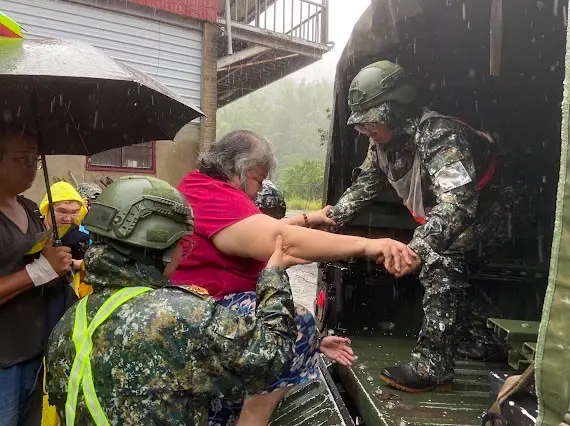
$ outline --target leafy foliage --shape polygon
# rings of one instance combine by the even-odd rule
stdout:
[[[292,79],[283,79],[232,103],[220,109],[217,115],[217,136],[220,137],[233,130],[248,129],[258,133],[266,138],[274,147],[278,162],[277,174],[272,178],[280,184],[282,175],[286,169],[306,159],[323,160],[326,152],[321,132],[329,128],[329,118],[327,112],[332,103],[333,84],[329,81],[296,81]]]
[[[324,175],[324,164],[321,160],[309,159],[305,159],[295,165],[289,167],[283,172],[283,177],[280,182],[282,183],[281,188],[286,198],[295,197],[305,200],[312,201],[318,200],[322,198]]]

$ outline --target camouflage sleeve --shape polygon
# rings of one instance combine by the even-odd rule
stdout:
[[[431,210],[428,215],[427,223],[416,228],[413,238],[409,245],[420,257],[424,266],[434,263],[450,246],[465,229],[471,225],[475,217],[478,201],[478,194],[476,188],[476,173],[469,143],[455,123],[451,123],[447,120],[434,119],[428,121],[423,133],[427,139],[418,145],[423,163],[430,175],[436,200],[436,204]]]
[[[347,189],[333,208],[329,217],[335,221],[338,227],[343,226],[350,222],[365,208],[386,189],[388,183],[386,177],[382,171],[377,167],[376,150],[375,146],[371,142],[366,158],[360,167],[355,169],[353,173],[353,181],[351,186]]]
[[[266,268],[260,274],[257,283],[257,301],[256,318],[240,317],[219,305],[216,311],[216,316],[213,320],[214,337],[220,350],[221,362],[225,369],[234,373],[242,381],[238,387],[247,395],[259,393],[281,373],[286,363],[292,358],[297,334],[294,318],[294,308],[291,290],[286,272],[277,268]]]

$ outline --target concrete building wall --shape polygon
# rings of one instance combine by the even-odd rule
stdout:
[[[200,130],[197,125],[190,124],[181,129],[174,141],[160,141],[156,143],[156,173],[149,174],[167,181],[175,187],[184,175],[195,167],[199,148]],[[59,179],[63,179],[72,184],[84,182],[93,182],[97,183],[101,180],[106,181],[107,178],[116,179],[122,176],[137,174],[143,174],[134,172],[98,171],[86,170],[86,156],[48,156],[47,160],[49,176],[52,184]],[[40,170],[33,185],[24,195],[29,198],[39,203],[46,192],[42,170]]]
[[[218,29],[216,24],[206,21],[188,19],[186,13],[185,20],[186,28],[181,30],[197,35],[196,40],[200,40],[194,51],[199,53],[194,62],[198,71],[199,85],[195,91],[199,98],[195,99],[195,103],[199,102],[206,117],[189,124],[180,130],[174,141],[156,141],[155,162],[155,170],[152,175],[176,185],[184,175],[195,167],[199,149],[205,144],[215,139],[217,96],[217,59],[216,42]],[[144,170],[129,170],[123,172],[117,169],[107,170],[90,170],[86,168],[86,156],[49,156],[47,159],[50,178],[52,184],[59,179],[64,179],[70,183],[93,182],[106,181],[107,178],[116,179],[121,176],[148,173]],[[22,12],[17,7],[24,5],[40,7],[39,0],[17,0],[13,4],[6,0],[0,0],[0,5],[10,5],[14,18],[21,19],[31,26],[36,22]],[[33,186],[24,194],[29,198],[38,202],[42,199],[46,192],[42,171],[39,171]],[[63,8],[72,7],[90,9],[90,1],[69,2],[57,0],[57,4]],[[117,11],[117,19],[124,19],[126,10]],[[114,12],[110,9],[100,11],[108,14],[109,19],[114,19],[109,14]],[[137,11],[139,20],[141,16],[142,9]],[[191,4],[199,0],[186,0]],[[204,0],[204,4],[213,2]]]

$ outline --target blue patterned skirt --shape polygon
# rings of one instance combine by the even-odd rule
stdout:
[[[285,367],[283,372],[263,393],[267,393],[277,389],[304,383],[319,377],[319,372],[317,364],[319,355],[318,348],[318,341],[314,317],[307,309],[300,305],[295,305],[296,314],[295,321],[297,328],[297,338],[294,357]],[[209,411],[208,426],[235,426],[244,400],[234,401],[217,398],[212,401]],[[224,297],[219,303],[235,311],[240,315],[255,318],[256,302],[256,292],[247,292],[231,294]]]

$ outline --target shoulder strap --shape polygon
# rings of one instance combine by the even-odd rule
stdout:
[[[22,196],[18,196],[18,200],[24,205],[26,209],[31,215],[36,217],[42,224],[43,226],[45,218],[41,213],[37,204],[31,200],[27,199],[27,198]]]
[[[93,382],[90,359],[93,346],[92,336],[97,328],[119,307],[138,295],[153,290],[148,287],[128,287],[120,290],[109,297],[97,311],[89,324],[87,317],[87,303],[89,296],[85,296],[78,304],[75,311],[75,322],[72,337],[75,347],[76,353],[68,380],[68,391],[65,409],[66,426],[71,426],[75,424],[76,409],[80,389],[83,391],[85,402],[96,426],[111,426],[99,402]]]
[[[497,398],[489,410],[489,414],[494,414],[500,416],[501,414],[503,404],[511,397],[515,394],[527,388],[534,380],[535,367],[534,362],[519,376],[509,377],[501,389]],[[488,416],[486,421],[484,417],[483,426],[493,426],[492,419],[495,416]]]

